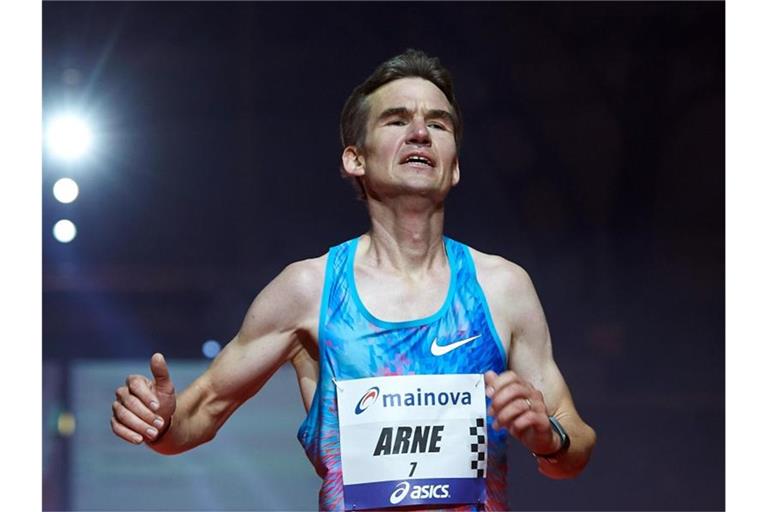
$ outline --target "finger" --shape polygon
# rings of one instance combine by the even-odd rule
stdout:
[[[512,383],[497,389],[493,396],[489,410],[490,414],[493,415],[495,411],[499,411],[510,403],[516,400],[527,398],[530,392],[526,387],[518,383]]]
[[[498,376],[494,371],[490,370],[490,371],[485,372],[484,377],[486,388],[486,397],[492,397],[495,390],[494,384]]]
[[[495,411],[500,411],[509,405],[514,403],[521,412],[529,410],[546,413],[547,411],[546,405],[542,394],[529,386],[518,383],[514,383],[503,388],[496,393],[493,398],[489,410],[489,414],[493,415]]]
[[[514,420],[518,417],[529,412],[536,412],[528,404],[528,402],[521,398],[517,398],[508,403],[503,408],[499,408],[497,413],[494,416],[496,422],[503,426],[509,425]]]
[[[119,437],[133,444],[139,444],[143,441],[143,437],[137,433],[129,429],[123,425],[113,416],[111,419],[111,425],[113,433]]]
[[[126,385],[130,393],[131,394],[137,397],[148,407],[153,410],[157,410],[159,407],[159,400],[156,393],[152,390],[150,381],[145,377],[141,375],[130,375],[126,380]]]
[[[136,396],[132,394],[127,387],[121,387],[116,391],[116,395],[120,403],[130,411],[140,418],[146,423],[152,425],[159,430],[163,428],[164,422],[163,418],[151,411],[149,407]]]
[[[543,412],[549,416],[549,413],[543,393],[535,388],[531,387],[532,391],[532,395],[529,397],[533,405],[533,409],[539,411]]]
[[[534,411],[526,411],[519,415],[510,422],[508,429],[515,437],[520,438],[528,429],[533,428],[538,431],[540,430],[540,414]]]
[[[505,371],[497,377],[494,383],[494,388],[497,390],[505,386],[515,382],[524,383],[528,383],[523,379],[519,375],[512,371]]]
[[[521,439],[523,435],[531,426],[535,420],[535,413],[530,412],[526,412],[516,417],[507,423],[505,425],[510,434],[516,438]]]
[[[135,433],[143,436],[143,437],[151,440],[157,437],[158,432],[155,427],[148,424],[128,409],[122,405],[118,400],[113,403],[113,416],[119,423]]]
[[[152,356],[150,363],[150,367],[154,378],[157,391],[164,394],[174,394],[175,390],[171,380],[167,364],[162,354],[157,353]]]

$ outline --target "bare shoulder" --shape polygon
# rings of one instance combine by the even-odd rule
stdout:
[[[327,254],[319,257],[302,260],[287,265],[254,299],[249,309],[244,322],[243,329],[249,331],[260,331],[266,329],[276,329],[282,331],[291,331],[305,327],[319,308],[322,292],[325,265]]]
[[[505,343],[510,343],[513,338],[519,338],[520,333],[529,329],[532,324],[543,325],[544,320],[542,308],[530,277],[523,267],[500,256],[488,254],[470,248],[477,272],[477,278],[485,296],[497,331]]]
[[[486,293],[500,293],[506,295],[512,293],[531,293],[533,286],[530,277],[523,267],[501,256],[484,253],[473,248],[469,248],[476,267],[478,279]]]
[[[295,294],[297,298],[311,300],[319,297],[322,292],[323,281],[327,257],[327,253],[319,257],[302,260],[294,262],[285,267],[275,280],[283,290]]]

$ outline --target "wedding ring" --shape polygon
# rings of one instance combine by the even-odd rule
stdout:
[[[533,408],[531,400],[529,398],[525,398],[525,400],[528,405],[529,410],[532,410]]]

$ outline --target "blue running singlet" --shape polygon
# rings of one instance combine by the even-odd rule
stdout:
[[[319,378],[310,409],[298,432],[298,438],[322,482],[319,498],[320,510],[345,510],[344,502],[336,395],[334,380],[341,380],[393,375],[481,373],[491,370],[500,373],[506,370],[505,351],[493,324],[488,306],[476,276],[475,268],[468,247],[444,236],[445,248],[451,271],[450,286],[444,303],[437,312],[425,318],[400,322],[387,322],[374,317],[363,305],[355,286],[353,267],[358,238],[331,248],[328,253],[318,329],[319,361]],[[488,442],[485,504],[454,505],[450,510],[506,510],[506,431],[491,429],[492,418],[486,419]],[[429,352],[434,339],[461,339],[479,335],[477,340],[438,357]]]

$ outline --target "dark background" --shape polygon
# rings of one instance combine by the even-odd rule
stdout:
[[[599,440],[590,466],[576,481],[550,481],[536,472],[534,462],[514,444],[510,452],[510,507],[520,510],[715,510],[724,508],[724,217],[725,35],[723,2],[606,3],[181,3],[43,3],[43,119],[70,105],[92,116],[98,141],[93,155],[85,161],[66,165],[43,156],[43,344],[45,361],[66,366],[75,359],[147,358],[157,349],[172,358],[203,358],[199,348],[206,339],[230,340],[255,294],[289,262],[317,255],[368,228],[364,207],[339,175],[338,115],[346,97],[381,61],[412,46],[436,56],[452,71],[466,123],[461,155],[462,180],[447,202],[446,233],[482,251],[499,254],[524,266],[534,280],[549,320],[557,359],[583,417],[597,429]],[[44,482],[44,505],[52,510],[69,507],[66,468]],[[56,203],[49,189],[61,175],[76,178],[81,196],[70,206]],[[70,244],[58,244],[49,233],[53,223],[64,216],[78,225],[78,237]]]

